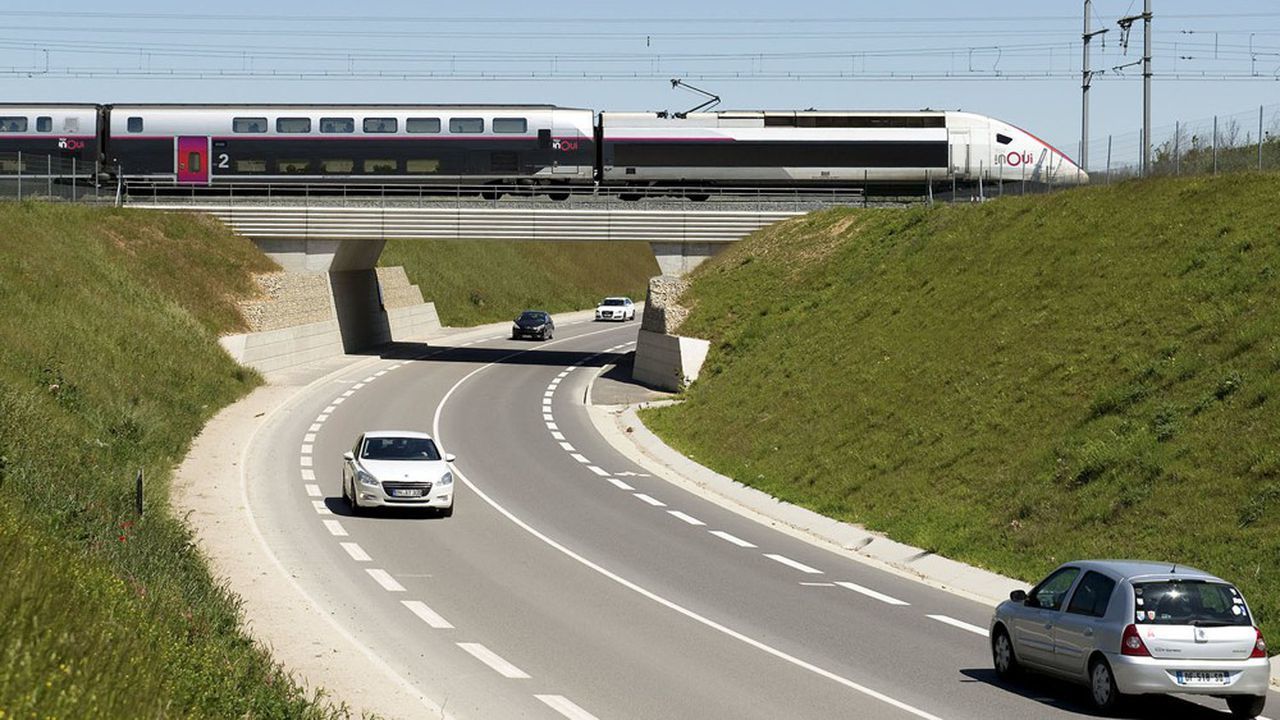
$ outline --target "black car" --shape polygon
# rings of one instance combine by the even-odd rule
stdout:
[[[526,310],[515,320],[512,329],[512,339],[518,339],[526,337],[530,337],[542,340],[548,340],[553,337],[554,329],[554,323],[550,315],[546,312],[533,310]]]

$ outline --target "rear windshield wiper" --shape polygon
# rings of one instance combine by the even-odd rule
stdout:
[[[1205,620],[1193,620],[1190,624],[1196,627],[1223,627],[1235,625],[1237,623],[1223,621]]]

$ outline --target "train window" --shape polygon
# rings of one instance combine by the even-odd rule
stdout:
[[[527,120],[523,118],[494,118],[492,125],[493,133],[507,133],[522,134],[527,132]]]
[[[188,152],[187,170],[191,173],[199,173],[202,171],[201,158],[201,152]]]
[[[261,173],[266,172],[266,161],[261,159],[239,159],[235,161],[235,168],[236,172],[245,173]]]
[[[311,118],[287,117],[282,117],[276,119],[276,131],[279,133],[307,133],[311,132]]]
[[[37,132],[52,132],[52,117],[48,116],[39,116],[36,121],[36,128]]]
[[[234,117],[232,129],[234,133],[265,133],[268,127],[268,123],[266,117]]]
[[[365,133],[393,133],[397,132],[398,122],[396,118],[365,118],[363,122],[363,129]]]
[[[138,133],[143,132],[144,125],[143,118],[135,116],[127,118],[127,132],[132,133]]]
[[[945,117],[938,115],[872,116],[826,116],[800,115],[798,116],[766,116],[763,123],[767,127],[838,128],[914,128],[945,127]]]
[[[320,133],[353,133],[355,128],[354,118],[342,118],[322,117],[320,120]]]
[[[355,164],[353,160],[339,159],[320,160],[320,166],[322,171],[328,173],[352,173]]]
[[[0,131],[7,132],[26,132],[28,127],[28,118],[19,116],[2,116],[0,119]]]
[[[392,159],[371,159],[364,160],[363,167],[365,173],[393,173],[397,171],[397,162]]]
[[[999,144],[1006,145],[1010,144],[1012,141],[1012,137],[1008,136],[1001,133],[996,133],[996,139]]]
[[[484,120],[480,118],[451,118],[449,122],[449,133],[482,133],[484,130]]]
[[[439,133],[441,130],[441,121],[437,118],[408,118],[406,122],[406,130],[410,133]]]
[[[410,159],[406,161],[406,171],[411,174],[427,174],[439,172],[440,160],[436,159]]]
[[[80,131],[80,119],[76,117],[65,117],[63,124],[63,132],[75,133]]]
[[[278,172],[284,174],[301,174],[308,172],[308,161],[305,159],[280,159],[276,161]]]

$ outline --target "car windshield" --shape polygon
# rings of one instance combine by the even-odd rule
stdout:
[[[525,311],[518,319],[518,321],[533,322],[542,322],[544,318],[543,312]]]
[[[1137,622],[1161,625],[1191,625],[1202,626],[1251,625],[1252,621],[1242,597],[1234,587],[1221,583],[1197,580],[1169,580],[1134,584],[1136,618]]]
[[[366,439],[361,455],[362,459],[383,460],[436,461],[441,459],[437,448],[433,440],[428,438],[400,437],[372,437]]]
[[[607,298],[601,303],[605,306],[621,306],[625,305],[625,301],[620,298]]]

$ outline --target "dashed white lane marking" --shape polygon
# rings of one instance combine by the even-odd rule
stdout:
[[[355,393],[355,389],[349,389],[343,393],[342,392],[341,398],[347,398],[351,396]]]
[[[323,523],[328,531],[334,536],[348,536],[348,533],[338,520],[324,520]]]
[[[330,405],[323,410],[321,417],[326,418],[336,410],[336,405]]]
[[[953,626],[984,637],[989,637],[989,631],[985,628],[968,623],[943,615],[927,615],[929,618],[945,624]]]
[[[895,598],[854,583],[845,581],[837,581],[835,584],[837,585],[891,605],[900,606],[908,606],[910,603]]]
[[[561,441],[565,440],[565,436],[561,433],[553,430],[551,434],[554,440]]]
[[[361,389],[365,387],[366,383],[372,381],[372,378],[367,378],[366,381],[357,383],[352,386],[352,390],[357,390]]]
[[[571,453],[571,457],[577,461],[584,464],[590,464],[590,460],[584,456],[578,453]]]
[[[314,510],[321,515],[333,515],[332,511],[327,506],[325,500],[313,500],[312,503]]]
[[[835,587],[835,583],[831,582],[801,582],[800,585],[807,587]]]
[[[312,454],[313,450],[313,444],[303,444],[300,451],[302,455],[308,455]]]
[[[598,720],[595,716],[583,709],[566,698],[559,695],[553,695],[535,694],[535,698],[539,700],[570,720]]]
[[[388,370],[382,370],[374,374],[376,377],[380,377],[386,374]]]
[[[314,471],[310,469],[303,469],[302,472],[302,479],[305,480],[314,481],[316,478]]]
[[[305,488],[307,495],[311,497],[323,497],[323,493],[321,489],[318,485],[314,484],[306,484]]]
[[[316,417],[317,423],[322,423],[326,421],[330,417],[332,410],[323,413]]]
[[[541,404],[545,407],[549,407],[552,403],[552,402],[551,398],[544,398]]]
[[[460,643],[456,645],[505,677],[511,679],[530,679],[529,675],[494,653],[483,645],[478,643]]]
[[[681,520],[686,523],[695,526],[705,526],[704,522],[687,514],[677,510],[669,510],[668,513],[674,517]]]
[[[817,569],[778,554],[765,553],[764,556],[775,561],[792,568],[808,574],[823,574],[823,571]]]
[[[634,497],[650,505],[657,507],[666,507],[665,503],[644,493],[634,493]]]
[[[593,465],[589,465],[587,469],[592,472],[598,476],[603,477],[609,476],[609,473],[598,467]]]
[[[553,397],[554,395],[554,390],[549,390],[544,393],[544,397],[549,398]]]
[[[312,467],[313,463],[312,460],[312,456],[308,455],[304,455],[300,457],[300,465],[303,467]]]
[[[553,415],[552,415],[548,413],[544,413],[543,416],[544,421],[549,422],[553,422],[554,420]]]
[[[339,544],[355,562],[370,562],[371,558],[361,547],[360,545],[354,542],[343,542]]]
[[[727,532],[719,530],[708,531],[713,535],[740,547],[747,548],[756,548],[757,546],[745,540],[743,540]]]
[[[303,441],[305,443],[314,443],[316,436],[316,432],[310,432],[306,434],[305,433]]]
[[[346,397],[339,397],[337,398],[336,398],[332,401],[334,406],[341,404],[346,401]]]
[[[362,382],[363,384],[367,384],[373,382],[376,378],[375,374],[365,378]]]
[[[366,571],[384,590],[391,592],[404,592],[407,590],[385,570],[378,568],[367,568]]]
[[[320,423],[314,423],[309,427],[309,431],[313,433],[317,432],[323,425]]]
[[[620,489],[628,491],[635,490],[632,486],[621,480],[616,478],[607,478],[608,481]]]
[[[577,450],[570,443],[561,441],[559,444],[565,451],[573,453]]]
[[[455,627],[421,601],[413,600],[405,600],[402,604],[431,627],[437,629],[452,629]]]
[[[552,421],[546,421],[546,425],[549,430],[554,431],[558,431],[558,427],[556,423]]]

